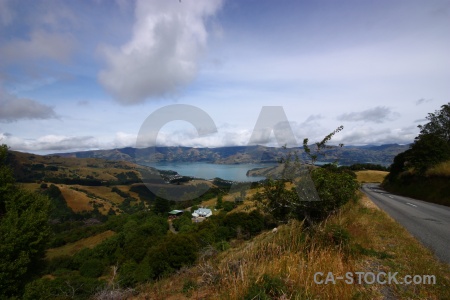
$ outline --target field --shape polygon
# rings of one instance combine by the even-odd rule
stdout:
[[[382,183],[385,177],[390,172],[382,171],[370,170],[366,170],[364,171],[359,171],[355,172],[357,176],[357,180],[361,183]]]
[[[109,230],[93,236],[87,238],[81,239],[73,243],[67,244],[58,248],[54,248],[47,250],[46,255],[46,259],[51,259],[56,257],[69,255],[69,256],[73,255],[84,248],[92,248],[99,244],[106,239],[113,236],[116,232]]]

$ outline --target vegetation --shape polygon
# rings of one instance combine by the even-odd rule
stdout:
[[[363,171],[358,171],[354,173],[356,173],[358,182],[363,183],[382,183],[387,175],[390,173],[386,171],[370,170],[365,170]]]
[[[202,249],[203,254],[195,265],[185,268],[169,277],[142,285],[137,299],[181,299],[190,295],[210,299],[382,299],[446,299],[450,297],[450,274],[447,265],[439,263],[430,251],[423,246],[402,227],[374,205],[366,196],[355,202],[350,202],[343,206],[339,214],[332,215],[313,229],[305,229],[303,222],[294,219],[287,223],[279,226],[276,233],[269,231],[261,233],[248,242],[234,241],[231,249],[218,252],[207,248]],[[408,274],[418,275],[435,274],[437,284],[433,285],[372,284],[347,284],[342,280],[336,280],[336,284],[314,284],[314,273],[319,272],[331,272],[337,276],[345,276],[346,272],[359,272],[398,272],[399,279]]]
[[[383,167],[369,164],[346,167],[331,164],[318,167],[313,164],[329,149],[327,144],[343,127],[339,127],[311,148],[305,138],[304,151],[313,165],[304,163],[298,153],[280,152],[283,157],[279,175],[263,182],[250,184],[253,191],[246,193],[247,184],[235,185],[236,191],[232,196],[229,192],[232,182],[216,178],[211,182],[181,179],[170,184],[158,183],[166,195],[175,195],[177,186],[182,184],[187,196],[201,185],[208,185],[209,191],[194,200],[174,202],[158,196],[141,183],[135,165],[128,163],[107,162],[95,159],[79,162],[70,160],[70,166],[65,165],[60,158],[35,156],[25,159],[26,154],[13,153],[7,162],[7,147],[2,147],[0,175],[0,230],[2,241],[0,248],[0,298],[46,299],[104,299],[108,297],[126,298],[149,286],[150,294],[161,293],[153,298],[168,298],[169,288],[161,291],[159,287],[172,280],[177,280],[175,285],[184,296],[191,296],[199,290],[210,289],[208,297],[237,299],[316,298],[323,289],[312,285],[311,270],[330,267],[332,271],[354,270],[363,258],[389,259],[393,254],[366,240],[367,236],[363,225],[370,216],[357,200],[358,180],[353,170],[381,169]],[[169,229],[168,212],[173,209],[197,208],[206,204],[216,208],[214,215],[199,223],[192,222],[192,215],[186,211],[179,217],[169,219],[173,228]],[[336,298],[377,296],[376,291],[368,291],[359,286],[324,287],[328,296]],[[11,166],[22,181],[33,181],[23,185],[25,191],[14,184],[14,177],[7,165]],[[425,172],[442,172],[442,167],[438,164]],[[403,290],[398,292],[393,286],[395,295],[405,295]],[[419,288],[419,295],[429,295]],[[76,196],[80,201],[74,201],[68,197]],[[279,232],[268,232],[277,226]],[[166,171],[168,178],[174,174]]]
[[[49,236],[49,227],[47,222],[49,217],[49,201],[47,197],[28,192],[15,185],[11,170],[7,164],[7,158],[8,154],[6,144],[0,147],[0,261],[0,298],[5,298],[20,295],[26,283],[30,281],[33,275],[39,270],[39,266],[44,254],[45,245]]]
[[[277,222],[286,223],[289,219],[294,218],[305,221],[308,226],[327,217],[331,213],[335,212],[343,205],[354,198],[359,185],[353,172],[347,169],[339,168],[334,164],[326,165],[321,168],[317,168],[313,167],[320,155],[322,150],[328,148],[327,144],[335,134],[342,130],[342,125],[325,137],[322,141],[315,143],[316,148],[313,152],[308,145],[308,139],[304,140],[303,145],[305,152],[308,155],[313,166],[305,166],[300,160],[298,156],[289,154],[281,160],[284,165],[278,180],[268,179],[263,187],[263,191],[255,196],[255,200],[259,203],[265,213],[271,215]]]
[[[393,192],[433,202],[450,206],[450,187],[449,172],[447,170],[450,159],[450,103],[441,106],[441,110],[430,113],[426,117],[429,122],[424,125],[419,125],[420,133],[415,139],[415,141],[408,150],[397,155],[394,159],[394,161],[390,168],[390,172],[383,184],[385,188]]]

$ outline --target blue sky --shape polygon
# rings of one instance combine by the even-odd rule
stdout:
[[[215,122],[218,132],[199,139],[193,126],[183,121],[175,121],[162,128],[157,140],[160,145],[208,146],[247,145],[262,106],[282,106],[299,143],[307,137],[312,141],[319,140],[340,125],[345,127],[332,141],[349,145],[396,143],[410,143],[418,133],[417,125],[425,123],[425,116],[450,100],[450,1],[306,1],[168,0],[128,1],[124,0],[70,1],[24,1],[0,0],[0,141],[16,150],[39,153],[47,153],[134,146],[139,129],[147,117],[158,109],[175,104],[189,104],[204,110]],[[274,145],[273,138],[264,144]]]

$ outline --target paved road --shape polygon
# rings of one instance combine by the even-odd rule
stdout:
[[[434,252],[437,257],[444,262],[450,264],[450,207],[444,206],[410,198],[391,194],[380,188],[379,184],[365,184],[362,189],[376,205],[386,212],[399,223],[403,226],[415,237]]]

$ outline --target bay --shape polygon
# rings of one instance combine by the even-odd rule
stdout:
[[[159,162],[147,165],[160,170],[170,170],[178,172],[178,174],[185,176],[190,176],[198,178],[211,179],[218,177],[225,180],[246,182],[263,180],[266,177],[250,177],[246,176],[247,171],[256,168],[262,168],[277,165],[275,164],[234,164],[230,165],[224,164],[218,164],[198,162]]]

